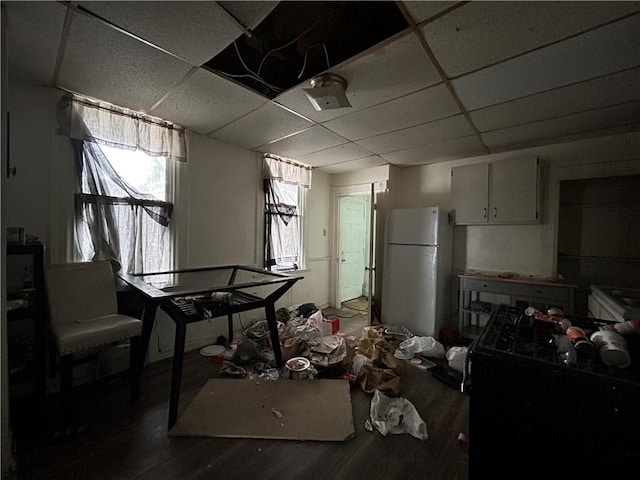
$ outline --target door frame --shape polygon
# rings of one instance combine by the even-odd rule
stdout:
[[[378,193],[378,186],[376,182],[362,184],[331,187],[331,215],[330,268],[330,274],[329,279],[331,287],[329,289],[330,299],[329,297],[330,305],[335,308],[340,308],[340,304],[338,304],[339,294],[339,266],[340,256],[339,247],[340,245],[338,236],[340,223],[340,197],[353,196],[371,196],[372,183],[376,184],[374,191]],[[375,230],[369,232],[370,242],[373,240],[373,247],[375,250]],[[376,200],[372,197],[371,201],[374,205]],[[371,291],[374,285],[368,285]],[[362,273],[364,278],[365,272]]]
[[[370,222],[371,200],[368,195],[349,195],[347,196],[338,196],[338,220],[339,230],[336,230],[337,249],[336,254],[338,257],[337,267],[339,288],[336,289],[338,296],[335,303],[341,303],[347,300],[368,295],[365,291],[365,287],[368,282],[366,272],[370,262],[369,247],[369,240],[371,235],[370,228]],[[355,247],[362,254],[358,259],[358,265],[350,265],[348,271],[345,271],[344,257],[345,241],[345,236],[341,229],[344,228],[343,222],[350,220],[342,217],[346,213],[342,207],[347,203],[349,203],[358,217],[362,227],[361,235],[359,237],[355,245],[351,240],[347,248]],[[344,298],[345,293],[344,288],[354,280],[348,276],[352,274],[357,275],[357,280],[359,284],[358,291],[358,295],[354,295],[349,298]],[[362,270],[360,270],[360,261],[362,265]],[[355,285],[348,285],[355,288]],[[355,289],[352,293],[356,293]]]

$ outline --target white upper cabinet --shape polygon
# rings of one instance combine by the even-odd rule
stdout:
[[[539,220],[538,203],[539,179],[539,165],[536,157],[525,157],[520,159],[497,161],[490,164],[491,173],[489,186],[490,196],[490,222],[495,223],[505,223],[509,224],[520,223],[535,223]]]
[[[489,163],[482,163],[465,166],[452,168],[451,188],[452,204],[455,214],[455,224],[474,224],[485,223],[488,221],[489,209]]]
[[[484,163],[452,168],[451,186],[452,206],[455,212],[455,224],[460,225],[487,224],[525,224],[540,222],[539,205],[539,163],[537,157],[525,157],[517,159],[503,160],[490,163]]]

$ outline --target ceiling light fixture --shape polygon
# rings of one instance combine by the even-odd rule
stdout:
[[[313,77],[310,81],[311,88],[307,88],[303,89],[314,108],[319,111],[347,107],[352,107],[346,96],[345,91],[347,87],[347,83],[345,79],[337,75],[329,73],[325,73]]]

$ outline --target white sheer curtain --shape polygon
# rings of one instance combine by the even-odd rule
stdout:
[[[263,166],[265,199],[265,268],[272,270],[285,269],[296,269],[301,267],[302,253],[302,235],[301,224],[303,201],[302,189],[310,188],[311,182],[311,167],[299,163],[292,160],[265,153]]]
[[[151,157],[162,157],[179,161],[186,161],[186,149],[185,132],[183,127],[119,107],[74,95],[66,95],[61,102],[59,123],[62,131],[70,137],[74,152],[76,180],[75,207],[75,244],[83,260],[109,260],[118,269],[131,273],[165,270],[171,255],[171,237],[169,225],[173,210],[173,203],[158,199],[148,192],[138,190],[127,183],[113,167],[99,145],[126,150],[141,150]]]
[[[61,122],[62,128],[71,138],[131,150],[141,150],[152,156],[161,156],[172,160],[185,162],[187,158],[185,132],[183,127],[161,119],[103,102],[75,95],[70,94],[65,97],[62,106],[63,118]]]
[[[311,167],[298,162],[271,154],[264,154],[263,172],[265,179],[276,180],[306,188],[311,187]]]

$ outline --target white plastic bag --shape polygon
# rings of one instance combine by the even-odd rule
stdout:
[[[370,411],[371,421],[376,428],[382,435],[408,433],[417,438],[424,441],[428,439],[427,429],[426,425],[411,402],[402,397],[390,397],[382,393],[376,389],[371,404]]]
[[[437,358],[443,358],[445,351],[444,346],[433,337],[426,337],[414,336],[402,342],[396,350],[394,356],[401,359],[409,359],[419,353],[425,356]]]
[[[356,377],[359,376],[363,366],[369,359],[364,355],[359,353],[355,355],[354,356],[352,360],[352,372]]]
[[[320,337],[328,336],[332,335],[331,326],[330,322],[324,322],[322,312],[319,308],[315,313],[310,316],[307,321],[307,325],[317,329],[320,333]]]
[[[466,357],[468,352],[468,347],[451,347],[446,353],[446,358],[448,361],[449,367],[461,372],[464,372],[464,366],[466,361]]]

